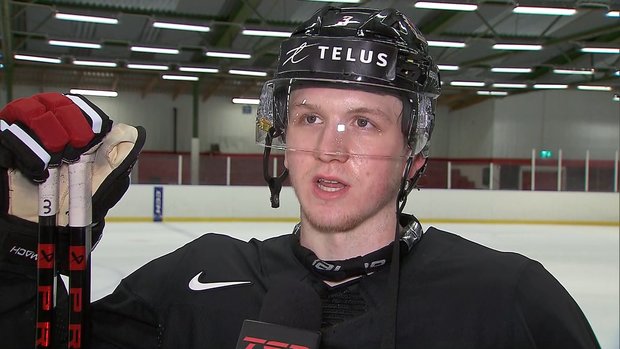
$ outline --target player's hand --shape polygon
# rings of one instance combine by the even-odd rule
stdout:
[[[100,238],[108,210],[116,204],[128,189],[130,172],[144,144],[146,136],[144,128],[120,124],[114,124],[102,110],[82,96],[47,93],[13,101],[0,111],[0,122],[2,126],[0,133],[0,244],[1,249],[3,235],[13,236],[3,241],[14,241],[24,246],[36,246],[36,236],[38,217],[38,183],[48,178],[48,166],[59,166],[59,212],[57,216],[57,224],[62,227],[68,225],[68,164],[78,160],[81,154],[95,152],[95,159],[93,164],[92,189],[93,247]],[[0,254],[15,250],[12,245],[0,250]]]
[[[0,167],[17,169],[28,178],[36,182],[44,181],[48,175],[47,166],[59,166],[63,162],[70,163],[78,160],[81,154],[100,143],[112,127],[112,121],[104,112],[86,98],[79,95],[52,93],[42,93],[25,98],[18,99],[7,104],[0,112]]]

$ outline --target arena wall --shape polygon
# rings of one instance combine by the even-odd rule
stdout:
[[[619,193],[516,191],[488,190],[459,190],[425,189],[411,192],[405,212],[414,213],[422,222],[531,223],[568,224],[619,225]],[[284,187],[280,197],[281,207],[275,210],[270,207],[268,187],[241,186],[140,185],[132,185],[121,201],[110,212],[108,216],[110,221],[150,221],[154,219],[154,207],[161,208],[160,215],[163,221],[296,221],[299,216],[299,205],[291,187]],[[156,193],[160,193],[161,201],[156,200]]]

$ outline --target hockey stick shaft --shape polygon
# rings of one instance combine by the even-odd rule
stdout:
[[[91,186],[92,174],[92,162],[95,155],[83,154],[78,162],[69,165],[69,249],[68,253],[69,267],[69,330],[68,347],[73,349],[86,348],[89,341],[89,315],[91,280],[91,269],[90,256],[92,244],[91,226],[92,220],[92,190]]]
[[[36,309],[37,313],[36,332],[36,337],[35,344],[36,348],[51,348],[53,343],[54,335],[53,331],[54,327],[56,299],[56,291],[57,281],[56,276],[57,228],[56,219],[58,211],[59,168],[49,168],[49,178],[43,183],[39,184],[39,192],[38,213],[39,217],[38,230],[37,265],[37,296]]]

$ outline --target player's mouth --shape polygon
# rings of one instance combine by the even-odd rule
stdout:
[[[319,189],[326,192],[337,192],[342,190],[348,186],[346,184],[334,179],[321,178],[317,178],[316,181],[318,189]]]

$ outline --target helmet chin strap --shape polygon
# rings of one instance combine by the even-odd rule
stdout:
[[[427,166],[427,158],[424,159],[424,163],[422,166],[415,174],[412,178],[408,178],[409,173],[413,164],[415,157],[409,157],[406,163],[405,167],[401,181],[399,192],[397,198],[397,215],[400,216],[406,204],[409,193],[416,187],[416,183],[424,172]]]
[[[263,172],[264,178],[268,185],[271,193],[270,198],[272,208],[277,208],[280,206],[279,195],[282,188],[282,184],[288,175],[288,169],[285,169],[280,175],[276,176],[271,176],[269,173],[269,163],[272,141],[273,138],[278,137],[280,132],[276,131],[275,127],[271,127],[266,137],[265,141],[265,145],[263,159]]]
[[[400,249],[396,247],[401,235],[400,228],[398,222],[406,203],[408,195],[413,189],[424,171],[428,160],[424,158],[424,164],[415,174],[412,178],[409,178],[409,173],[416,157],[409,157],[406,163],[401,182],[396,204],[396,226],[394,236],[395,243],[392,246],[392,255],[391,260],[396,262],[390,263],[389,278],[386,292],[387,296],[384,314],[384,326],[380,349],[392,349],[396,348],[396,338],[398,303],[398,292],[400,277]]]

